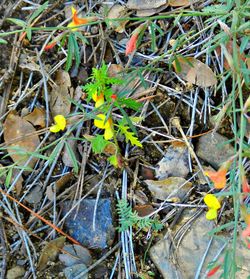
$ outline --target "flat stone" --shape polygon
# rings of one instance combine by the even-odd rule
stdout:
[[[23,276],[25,273],[25,268],[22,266],[16,266],[12,268],[7,271],[7,275],[6,278],[8,279],[12,279],[23,278]]]
[[[71,266],[82,263],[88,266],[92,263],[92,257],[88,249],[85,248],[79,245],[74,244],[72,245],[66,245],[64,246],[62,251],[64,252],[65,250],[65,253],[59,255],[59,260],[66,266]]]
[[[216,133],[210,133],[206,135],[200,137],[199,140],[197,147],[197,151],[196,152],[197,156],[211,165],[215,168],[218,169],[223,162],[227,161],[230,157],[234,155],[234,149],[231,144],[225,144],[228,140],[227,138],[215,132]]]
[[[87,267],[83,264],[77,264],[66,268],[63,270],[64,274],[67,279],[73,279],[77,276],[79,275],[87,269]],[[88,279],[88,274],[86,273],[85,275],[81,276],[81,279]]]
[[[64,224],[64,227],[68,234],[80,243],[87,248],[94,249],[104,249],[112,245],[113,241],[114,241],[115,231],[113,224],[112,208],[111,201],[103,198],[98,201],[95,224],[95,230],[93,230],[93,216],[96,199],[84,199],[81,203],[78,210],[79,211],[73,210],[67,217]],[[72,203],[69,201],[65,201],[62,206],[62,215],[65,216],[69,211],[72,207]]]
[[[176,251],[172,241],[172,237],[177,230],[175,227],[172,234],[167,233],[164,238],[155,244],[150,250],[150,257],[162,275],[164,279],[171,279],[175,278],[186,279],[193,279],[200,265],[202,259],[208,247],[211,237],[208,233],[214,228],[213,222],[209,221],[205,218],[205,214],[202,214],[192,223],[190,228],[184,235]],[[199,278],[206,278],[206,275],[208,264],[213,261],[216,256],[224,245],[229,239],[225,234],[222,238],[216,238],[214,237],[204,262],[201,268]],[[239,270],[236,275],[236,278],[245,278],[249,275],[250,267],[249,268],[250,255],[249,250],[242,245],[239,240],[236,251]],[[222,272],[223,271],[218,271],[212,278],[218,279]],[[186,220],[190,219],[190,214],[186,215]],[[177,227],[181,227],[179,223]]]
[[[185,144],[180,143],[178,144],[174,144],[168,147],[168,148],[163,158],[158,163],[155,172],[157,179],[161,180],[165,178],[174,176],[175,177],[181,177],[185,178],[188,175],[189,171],[188,154],[189,156],[188,149]]]
[[[181,201],[183,200],[188,192],[191,188],[192,187],[192,183],[187,181],[183,178],[179,177],[170,177],[163,180],[155,181],[157,180],[145,180],[144,182],[147,184],[148,188],[155,199],[163,200],[167,199],[176,198],[176,197]]]

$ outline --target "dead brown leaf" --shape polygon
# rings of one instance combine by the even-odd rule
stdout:
[[[72,161],[71,156],[68,150],[65,145],[63,152],[62,160],[65,166],[72,167],[74,167],[74,163]],[[78,161],[79,157],[79,154],[77,152],[77,144],[76,140],[70,139],[67,140],[68,145],[74,154],[75,157]],[[73,137],[73,134],[70,135]]]
[[[167,4],[167,1],[165,0],[128,0],[127,5],[128,8],[131,9],[140,10],[153,9],[158,8],[162,6]]]
[[[230,42],[229,40],[225,46],[225,47],[228,53],[228,55],[225,55],[224,63],[223,65],[226,70],[230,70],[230,69],[234,70],[233,61],[233,43],[231,39]],[[238,60],[240,63],[240,60],[245,61],[246,58],[243,52],[241,55],[239,47],[237,44],[237,48]],[[221,46],[218,46],[216,49],[218,55],[220,56],[222,51]]]
[[[185,80],[190,83],[203,87],[207,87],[216,85],[217,81],[216,77],[213,72],[208,66],[197,59],[192,57],[179,57],[178,60],[178,66],[176,61],[173,62],[173,66],[175,70],[179,77]]]
[[[153,206],[149,204],[144,204],[146,205],[138,205],[134,206],[134,210],[137,212],[140,217],[144,217],[148,215],[149,215],[154,212],[154,210]]]
[[[121,65],[117,64],[111,64],[108,69],[108,75],[111,77],[119,77],[117,78],[121,77],[121,74],[124,69]]]
[[[63,235],[62,237],[60,237],[51,241],[45,245],[40,256],[37,268],[40,271],[45,269],[47,265],[48,261],[54,261],[56,258],[58,254],[63,247],[66,239]]]
[[[50,93],[50,108],[53,116],[60,114],[63,115],[67,115],[70,113],[71,105],[70,101],[68,100],[72,97],[70,93],[72,89],[71,86],[71,80],[69,75],[66,71],[60,70],[59,70],[56,75],[55,84],[57,84],[52,87],[52,91]]]
[[[173,7],[180,7],[190,5],[190,0],[169,0],[169,5]]]
[[[27,152],[34,152],[40,143],[39,137],[35,133],[36,131],[32,124],[17,115],[15,111],[8,114],[8,115],[3,125],[4,129],[4,141],[7,146],[7,150],[12,160],[20,166],[23,166],[30,156]],[[33,168],[38,158],[33,157],[29,163],[27,167]],[[12,140],[17,139],[16,142]]]
[[[45,126],[45,110],[41,108],[35,108],[34,110],[23,118],[24,119],[28,121],[34,126],[40,126],[42,128],[46,127]]]
[[[127,9],[126,7],[119,4],[116,4],[112,6],[108,13],[108,19],[114,19],[123,18],[127,17],[128,13],[127,14]],[[123,20],[119,21],[111,21],[109,22],[109,26],[115,30],[115,31],[119,33],[123,33],[125,29],[126,23],[127,25],[128,20]]]
[[[147,9],[137,10],[136,12],[136,16],[140,17],[144,17],[153,15],[160,12],[168,7],[168,4],[166,4],[162,6],[157,8]]]

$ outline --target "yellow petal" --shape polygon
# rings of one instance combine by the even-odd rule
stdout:
[[[221,206],[219,201],[216,197],[216,196],[212,194],[208,194],[204,197],[204,201],[206,205],[210,208],[216,209],[216,210],[220,208]]]
[[[76,14],[76,10],[73,6],[71,8],[72,14],[73,16],[75,12]]]
[[[67,27],[71,27],[71,28],[71,31],[75,32],[76,31],[79,29],[77,27],[74,26],[79,26],[73,22],[70,22],[67,26]],[[73,27],[74,27],[76,28],[72,28]]]
[[[112,127],[108,127],[110,128],[105,129],[104,135],[104,139],[107,140],[109,140],[113,138],[114,137],[114,133]]]
[[[64,116],[62,115],[56,115],[54,118],[54,119],[56,126],[58,126],[60,130],[64,131],[63,130],[65,129],[66,125],[66,120]]]
[[[96,117],[95,121],[94,119],[94,124],[97,128],[104,129],[110,128],[110,122],[108,119],[105,123],[106,116],[103,114],[98,114]]]
[[[60,131],[60,128],[56,125],[54,125],[50,127],[50,132],[56,133]]]
[[[96,102],[97,100],[97,92],[93,94],[92,97],[93,101]]]
[[[212,220],[217,218],[217,209],[209,209],[207,213],[206,212],[206,217],[208,220]]]
[[[95,104],[96,109],[97,108],[103,105],[104,103],[104,99],[102,98],[98,98]]]

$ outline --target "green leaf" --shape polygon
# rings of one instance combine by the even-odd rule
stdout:
[[[104,135],[98,135],[94,137],[95,138],[91,140],[92,145],[92,149],[94,153],[98,154],[102,153],[109,142],[110,141],[105,140],[103,136]]]
[[[27,26],[26,30],[24,31],[26,31],[28,40],[30,41],[32,37],[32,33],[31,26]]]
[[[119,103],[122,105],[124,105],[128,108],[132,109],[136,111],[142,106],[142,104],[130,98],[121,98],[123,99],[119,99]]]
[[[5,40],[0,38],[0,44],[6,44],[9,43]]]
[[[49,1],[47,1],[42,5],[33,13],[29,19],[29,23],[30,23],[42,13],[48,6]]]
[[[114,167],[117,167],[118,166],[118,162],[117,157],[116,155],[113,155],[109,157],[108,160]]]
[[[81,40],[83,44],[87,44],[88,46],[89,43],[87,39],[80,33],[79,32],[75,32],[75,36]]]
[[[66,64],[65,70],[68,71],[69,71],[70,67],[71,69],[73,59],[74,49],[74,45],[73,36],[74,35],[70,34],[68,40],[68,50]]]
[[[7,18],[7,20],[15,24],[24,28],[26,27],[27,23],[24,21],[19,19],[13,18]]]
[[[74,55],[77,67],[80,65],[80,53],[78,44],[76,39],[74,35],[72,34],[73,35],[72,38],[74,46]]]
[[[158,47],[157,49],[156,41],[155,28],[155,24],[151,23],[150,22],[150,27],[151,43],[151,49],[153,52],[157,51]]]
[[[244,36],[242,39],[240,47],[240,53],[243,53],[248,44],[249,40],[250,40],[249,36]]]
[[[8,171],[5,181],[5,184],[7,188],[9,188],[11,181],[13,170],[12,166]]]
[[[131,144],[134,145],[139,146],[137,147],[142,147],[142,145],[138,138],[135,136],[134,132],[132,132],[128,131],[129,127],[127,126],[125,126],[120,124],[118,125],[120,133],[124,135],[127,143],[129,140]]]

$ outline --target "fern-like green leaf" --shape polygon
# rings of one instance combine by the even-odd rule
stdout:
[[[92,145],[92,149],[94,152],[94,153],[98,154],[102,153],[105,148],[109,142],[110,141],[105,140],[103,136],[104,135],[98,135],[94,137],[91,141]]]
[[[124,135],[127,143],[129,140],[131,144],[134,145],[139,146],[137,147],[142,147],[142,145],[138,138],[135,136],[134,132],[127,131],[129,130],[129,127],[121,124],[120,122],[118,125],[120,133]]]

